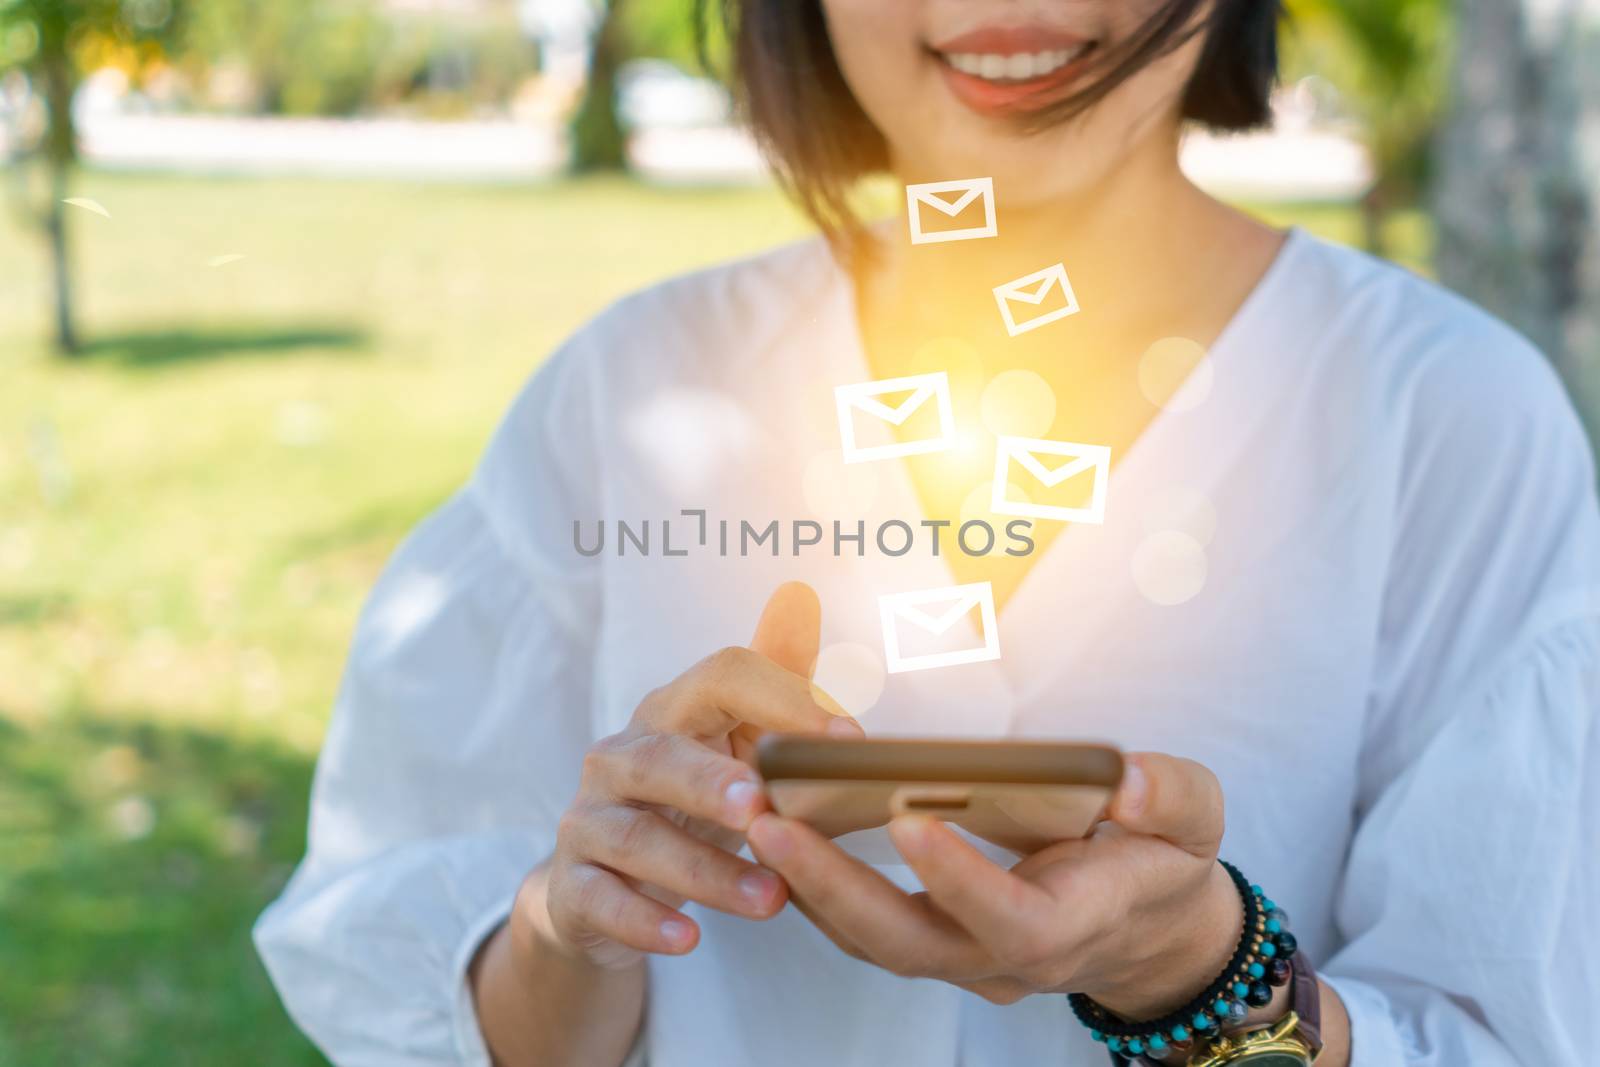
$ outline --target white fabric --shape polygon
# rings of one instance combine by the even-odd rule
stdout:
[[[1089,738],[1189,755],[1217,771],[1229,800],[1225,853],[1290,911],[1299,939],[1350,1008],[1357,1067],[1580,1063],[1600,991],[1600,751],[1600,525],[1587,443],[1549,368],[1522,339],[1469,306],[1404,272],[1297,232],[1213,351],[1215,389],[1193,412],[1162,414],[1115,468],[1104,526],[1073,526],[1046,551],[1000,617],[1001,660],[892,676],[863,721],[870,732]],[[746,641],[765,596],[782,579],[808,580],[824,599],[824,641],[880,650],[878,594],[952,583],[941,558],[879,554],[869,534],[883,518],[918,519],[915,495],[898,461],[841,467],[832,387],[871,378],[858,347],[850,284],[816,242],[657,287],[622,301],[574,337],[531,379],[468,487],[414,533],[391,562],[363,615],[316,783],[308,857],[256,930],[257,944],[292,1015],[338,1065],[486,1063],[463,974],[475,946],[507,909],[522,876],[548,848],[589,742],[622,726],[640,697],[717,647]],[[653,958],[642,1052],[652,1067],[1104,1064],[1060,996],[997,1007],[940,982],[902,980],[842,955],[792,909],[763,925],[697,909],[704,940],[686,959]],[[1188,603],[1160,608],[1139,595],[1129,560],[1177,489],[1204,494],[1216,516],[1188,524],[1206,546],[1207,584]],[[866,519],[867,553],[737,554],[738,521]],[[653,520],[651,554],[582,556],[572,545],[575,517],[589,542],[598,519]],[[734,521],[733,553],[716,554],[719,518]],[[661,556],[659,520],[673,517],[672,546],[688,556]],[[708,510],[708,548],[683,508]]]

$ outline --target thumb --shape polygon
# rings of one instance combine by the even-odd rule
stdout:
[[[817,595],[811,587],[801,582],[788,582],[778,587],[766,603],[750,645],[751,649],[788,670],[809,679],[814,671],[820,643],[821,609]]]
[[[788,582],[778,587],[770,597],[763,611],[750,648],[795,674],[810,680],[815,670],[820,646],[821,606],[816,593],[810,586],[800,582]],[[811,687],[812,698],[822,707],[834,715],[853,721],[848,712],[814,682]]]
[[[1204,765],[1181,757],[1145,752],[1126,755],[1123,781],[1113,799],[1108,813],[1111,820],[1130,831],[1160,838],[1200,857],[1214,858],[1224,830],[1223,794],[1216,776]]]

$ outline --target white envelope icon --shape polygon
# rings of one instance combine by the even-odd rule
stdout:
[[[1080,309],[1063,264],[1059,263],[997,287],[993,291],[1009,335],[1014,337],[1020,334],[1077,313]],[[1044,308],[1041,313],[1027,317],[1019,324],[1013,310],[1013,303]]]
[[[941,372],[872,381],[835,387],[835,391],[844,462],[853,463],[940,451],[953,447],[955,430],[950,390],[946,372]],[[859,413],[898,428],[931,400],[935,403],[938,420],[938,435],[910,441],[863,447],[857,444],[855,417]],[[892,408],[877,397],[902,392],[910,394]]]
[[[1000,437],[997,441],[997,457],[991,504],[993,513],[1099,525],[1104,522],[1107,486],[1111,466],[1110,448],[1106,446],[1014,437]],[[1005,496],[1008,481],[1020,486],[1037,484],[1047,490],[1059,487],[1068,480],[1082,476],[1086,471],[1093,479],[1088,504],[1084,506],[1067,506],[1007,500]],[[1009,477],[1013,461],[1032,476],[1028,479]],[[1061,458],[1054,462],[1041,461],[1040,456]]]
[[[990,582],[980,582],[962,585],[882,595],[879,600],[888,674],[1000,659],[995,606]],[[907,655],[902,653],[902,626],[909,634],[918,632],[935,637],[949,634],[955,637],[964,636],[957,624],[961,619],[969,617],[975,607],[981,615],[981,646]]]
[[[992,177],[979,178],[906,185],[907,209],[912,243],[920,244],[993,237],[997,235],[995,204]],[[925,230],[923,224],[925,211],[930,223],[938,225],[958,218],[970,208],[975,215],[974,202],[980,200],[984,223],[957,228]],[[959,193],[954,199],[940,194]]]

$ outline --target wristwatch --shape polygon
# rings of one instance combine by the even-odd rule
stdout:
[[[1216,1039],[1200,1057],[1188,1060],[1188,1067],[1221,1067],[1238,1064],[1250,1067],[1309,1067],[1313,1062],[1315,1054],[1299,1032],[1300,1020],[1295,1012],[1290,1011],[1281,1021],[1261,1028],[1222,1036]]]
[[[1292,961],[1291,980],[1291,1009],[1279,1022],[1219,1036],[1200,1054],[1189,1060],[1188,1067],[1222,1067],[1235,1064],[1250,1067],[1310,1067],[1322,1049],[1320,1030],[1320,987],[1314,972],[1304,953],[1297,953]]]
[[[1237,1064],[1253,1067],[1306,1067],[1314,1063],[1323,1046],[1320,1030],[1320,987],[1314,970],[1304,952],[1298,952],[1291,961],[1290,997],[1291,1009],[1281,1020],[1213,1038],[1207,1046],[1199,1049],[1185,1063],[1185,1067],[1220,1067]],[[1161,1062],[1142,1055],[1135,1062],[1146,1067],[1162,1067]],[[1127,1058],[1113,1056],[1113,1063],[1128,1064]]]

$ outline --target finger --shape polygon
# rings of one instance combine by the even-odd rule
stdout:
[[[550,907],[552,922],[568,942],[589,948],[606,939],[639,951],[679,955],[689,952],[698,943],[699,928],[691,919],[628,886],[617,874],[591,864],[574,862],[551,890]]]
[[[648,697],[641,709],[645,722],[660,729],[694,733],[704,736],[723,736],[743,722],[767,730],[814,733],[823,732],[859,738],[863,731],[849,718],[836,718],[815,701],[808,681],[749,648],[728,647],[706,658],[666,688]]]
[[[799,911],[821,932],[845,954],[856,959],[867,960],[866,952],[832,926],[825,917],[799,898],[791,897],[789,903]]]
[[[767,601],[760,618],[750,648],[802,678],[810,678],[814,671],[820,643],[821,609],[817,595],[811,587],[801,582],[788,582],[779,586]]]
[[[921,901],[914,900],[876,872],[800,822],[765,813],[752,822],[747,836],[755,857],[784,877],[792,896],[826,923],[827,928],[883,967],[897,974],[952,978],[985,977],[990,969],[981,950],[966,933]]]
[[[890,835],[898,851],[917,874],[933,903],[999,958],[1008,961],[1023,960],[1058,933],[1059,922],[1052,900],[1044,890],[997,866],[939,821],[924,815],[898,816],[890,822]]]
[[[1126,755],[1122,782],[1107,813],[1112,821],[1133,832],[1159,837],[1204,859],[1215,857],[1224,828],[1223,792],[1215,776],[1207,767],[1186,758],[1147,752]]]
[[[767,808],[764,792],[755,773],[740,759],[715,751],[691,737],[668,733],[624,734],[598,742],[585,757],[584,782],[612,798],[665,806],[736,831],[742,831],[755,815]]]
[[[572,826],[566,842],[575,854],[618,873],[659,888],[679,899],[687,899],[731,914],[766,919],[780,910],[786,898],[786,888],[778,876],[692,835],[657,812],[625,805],[615,805],[592,812]]]

